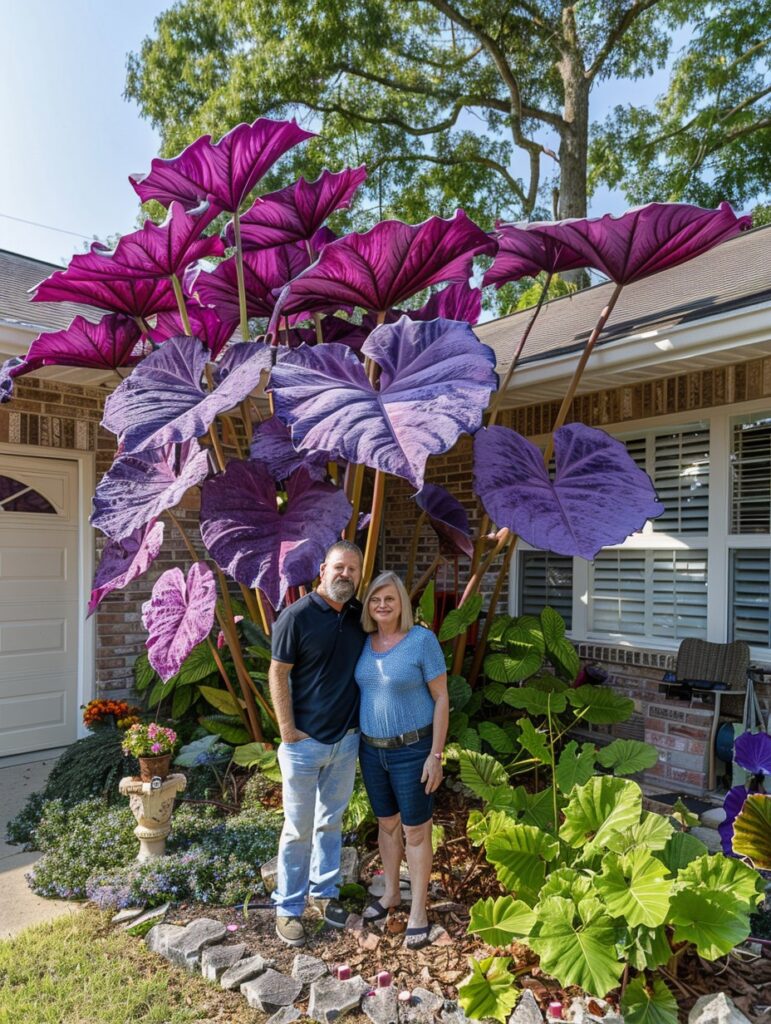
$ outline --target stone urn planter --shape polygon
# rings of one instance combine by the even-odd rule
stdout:
[[[171,830],[171,817],[176,795],[185,789],[187,780],[184,774],[176,773],[162,778],[157,775],[146,781],[132,777],[124,777],[119,784],[119,792],[129,798],[130,808],[138,824],[134,831],[140,844],[137,860],[144,862],[163,855],[165,851],[165,841]]]

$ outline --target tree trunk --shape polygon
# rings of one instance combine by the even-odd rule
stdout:
[[[567,123],[561,134],[559,151],[560,169],[560,189],[558,211],[559,219],[582,217],[587,216],[587,175],[589,120],[589,101],[590,83],[586,81],[582,64],[572,60],[567,68],[564,61],[560,68],[563,74],[565,102],[564,107],[564,119]]]

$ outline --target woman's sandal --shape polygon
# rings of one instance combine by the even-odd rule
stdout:
[[[407,928],[405,932],[405,937],[404,944],[408,949],[417,950],[422,948],[429,944],[430,941],[429,936],[432,925],[428,924],[423,927]]]
[[[362,915],[363,921],[371,923],[383,920],[391,910],[397,909],[398,905],[386,907],[377,899],[370,902],[364,909]],[[375,913],[368,914],[367,911],[375,911]]]

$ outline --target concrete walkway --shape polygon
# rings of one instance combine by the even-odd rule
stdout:
[[[55,760],[42,760],[9,767],[0,767],[0,940],[16,935],[29,925],[46,922],[81,909],[81,904],[65,901],[44,899],[35,895],[27,885],[24,875],[41,855],[37,852],[21,852],[20,847],[9,845],[5,840],[7,822],[21,810],[28,796],[42,788]]]

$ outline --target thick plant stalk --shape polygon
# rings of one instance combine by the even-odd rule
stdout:
[[[378,544],[384,504],[386,475],[382,470],[377,470],[375,476],[369,528],[363,562],[362,577],[360,588],[360,598],[365,594],[371,580]]]
[[[355,540],[361,502],[361,496],[365,466],[356,464],[351,477],[351,491],[346,493],[353,506],[352,515],[345,533],[345,538],[350,541]],[[374,498],[368,532],[368,549],[370,538],[375,537],[375,545],[379,536],[382,517],[382,502],[375,513]],[[365,371],[372,386],[376,388],[380,368],[367,356],[364,365]],[[381,325],[385,321],[386,310],[377,312],[377,326]],[[375,487],[377,487],[377,477],[381,471],[377,470]],[[374,547],[371,557],[374,565]],[[346,487],[349,481],[346,473]]]
[[[175,274],[171,276],[172,284],[179,310],[181,319],[187,336],[192,336],[191,326],[185,303],[181,283]]]
[[[243,341],[249,341],[249,335],[247,309],[243,263],[243,252],[239,211],[235,209],[233,217],[234,235],[236,246],[236,264],[239,299],[240,327]]]
[[[410,592],[410,599],[414,600],[427,584],[440,564],[442,559],[442,555],[436,555],[434,559],[428,568],[421,576]]]
[[[405,586],[409,593],[414,575],[420,535],[422,528],[428,517],[426,512],[421,511],[414,528],[411,543]]]
[[[351,518],[345,532],[345,539],[354,542],[356,535],[363,484],[365,467],[362,465],[355,465],[350,478],[351,492],[348,496],[353,508]],[[372,523],[369,524],[371,529]]]
[[[208,431],[208,435],[211,442],[218,466],[221,472],[224,472],[226,465],[224,455],[218,435],[216,430],[215,423],[212,423]]]
[[[503,585],[507,577],[512,558],[515,551],[517,538],[513,536],[504,556],[503,562],[500,568],[489,604],[489,611],[486,617],[481,635],[478,639],[469,673],[468,683],[473,687],[480,673],[483,663],[485,650],[493,619],[493,613],[499,600]]]
[[[247,732],[251,735],[251,729],[249,721],[245,711],[239,699],[215,644],[209,635],[207,638],[208,646],[222,678],[229,693],[236,705],[243,725]]]

